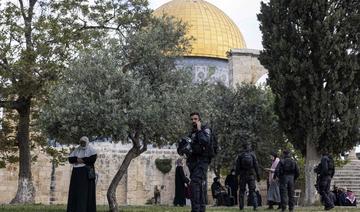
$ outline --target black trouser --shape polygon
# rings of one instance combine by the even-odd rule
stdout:
[[[279,185],[281,201],[281,209],[284,210],[286,209],[288,202],[289,210],[293,210],[294,208],[295,199],[294,196],[294,175],[285,175],[281,177],[279,183],[281,184]]]
[[[256,187],[255,183],[255,179],[254,175],[250,175],[242,174],[244,175],[240,175],[240,180],[239,185],[240,183],[239,204],[239,208],[242,210],[244,207],[244,198],[246,189],[246,185],[248,185],[249,191],[249,197],[252,198],[253,202],[253,207],[256,208],[257,208],[258,204],[257,201],[257,197],[255,191]]]
[[[191,168],[189,167],[190,171],[191,187],[191,204],[192,212],[205,212],[206,207],[207,191],[207,176],[208,162],[206,161],[199,160],[195,162],[193,163],[195,164],[191,164]]]
[[[234,204],[237,205],[238,197],[237,192],[238,194],[238,190],[237,187],[230,187],[228,188],[230,192],[229,191],[229,196],[231,193],[231,195],[234,199]]]
[[[331,177],[329,176],[324,176],[320,178],[319,185],[319,192],[321,196],[322,201],[325,207],[326,208],[330,208],[334,206],[334,203],[330,197],[330,191]]]

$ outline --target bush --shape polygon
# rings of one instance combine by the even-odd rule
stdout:
[[[161,159],[159,158],[155,160],[155,164],[158,170],[159,170],[164,174],[165,174],[169,173],[172,167],[172,159]]]

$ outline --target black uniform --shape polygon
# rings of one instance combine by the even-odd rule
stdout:
[[[251,150],[250,148],[246,148],[238,157],[236,163],[236,176],[240,176],[239,185],[240,183],[239,194],[239,206],[240,210],[243,210],[244,206],[244,198],[246,189],[246,185],[248,185],[249,193],[249,197],[253,199],[253,207],[255,211],[258,206],[257,197],[255,191],[256,187],[255,180],[260,181],[258,166],[258,163],[255,155]],[[246,161],[249,161],[249,164],[247,165]],[[250,160],[252,160],[251,164]]]
[[[225,181],[225,185],[227,185],[229,187],[230,191],[229,193],[234,197],[234,204],[237,204],[237,199],[238,185],[238,181],[237,176],[232,174],[231,172],[226,178]]]
[[[288,203],[289,209],[289,211],[293,211],[295,203],[294,194],[294,185],[295,181],[299,176],[299,169],[297,163],[291,158],[289,154],[286,154],[282,160],[281,159],[275,171],[275,173],[274,178],[278,178],[279,179],[279,183],[281,202],[281,207],[282,211],[285,211]]]
[[[324,154],[321,159],[321,161],[319,165],[318,164],[319,184],[319,192],[321,196],[323,204],[324,204],[325,208],[325,210],[328,210],[334,207],[334,203],[331,198],[330,195],[330,188],[331,180],[335,172],[334,163],[332,157],[326,154]]]
[[[202,126],[201,130],[199,131],[196,130],[192,131],[190,136],[192,140],[192,153],[187,160],[187,166],[189,167],[191,183],[191,202],[192,212],[204,212],[206,208],[207,192],[207,175],[208,165],[210,161],[209,156],[205,148],[210,145],[210,135],[211,131],[207,126]]]
[[[215,177],[214,180],[213,184],[211,186],[212,195],[214,200],[216,199],[217,200],[216,202],[217,204],[215,205],[220,206],[225,205],[228,203],[224,200],[226,200],[226,194],[225,190],[219,181],[219,178]]]

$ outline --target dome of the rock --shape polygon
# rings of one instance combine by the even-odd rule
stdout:
[[[227,59],[227,52],[233,48],[246,48],[246,45],[242,35],[239,29],[233,21],[223,12],[215,6],[203,0],[173,0],[164,4],[154,11],[154,16],[161,16],[164,14],[175,17],[189,24],[189,30],[187,35],[196,38],[192,43],[192,48],[191,52],[185,56],[206,57]]]

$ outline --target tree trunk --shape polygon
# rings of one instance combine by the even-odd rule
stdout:
[[[320,156],[317,151],[315,145],[308,138],[306,145],[306,154],[305,161],[306,159],[305,168],[305,196],[304,203],[306,206],[310,206],[314,204],[316,200],[315,197],[316,193],[317,193],[316,189],[314,185],[316,184],[316,175],[314,171],[315,166],[319,163],[320,157]]]
[[[31,98],[21,98],[18,100],[20,105],[17,109],[19,116],[18,129],[17,133],[17,137],[16,137],[19,149],[19,172],[18,187],[16,195],[11,201],[10,204],[23,203],[35,203],[35,189],[32,181],[31,166],[31,160],[30,147],[29,134],[30,116]]]
[[[56,186],[56,174],[55,176],[56,169],[56,165],[54,161],[52,161],[52,168],[50,182],[50,191],[49,204],[54,204],[54,203],[56,200],[55,196]]]
[[[133,159],[137,157],[142,153],[140,151],[140,154],[136,147],[132,147],[126,155],[119,169],[113,179],[109,187],[107,192],[107,196],[110,212],[117,212],[119,211],[117,202],[116,197],[116,191],[117,187],[121,180],[123,176],[126,172],[132,160]]]

